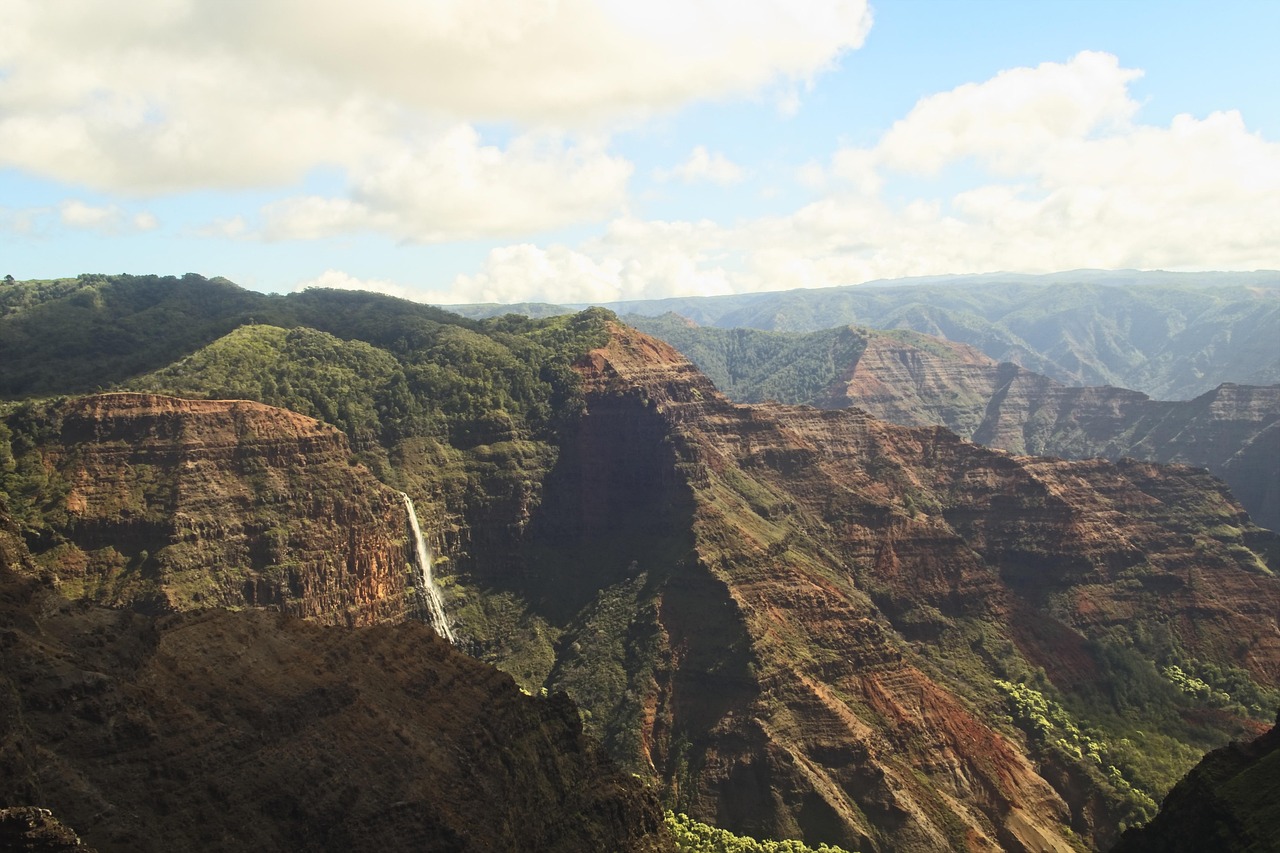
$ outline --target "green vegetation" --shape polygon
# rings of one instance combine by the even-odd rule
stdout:
[[[615,306],[631,315],[674,312],[703,326],[783,332],[813,332],[849,324],[881,329],[908,329],[971,345],[998,361],[1013,361],[1030,370],[1072,385],[1107,385],[1138,390],[1157,399],[1189,399],[1226,381],[1265,386],[1280,381],[1280,357],[1273,346],[1280,329],[1280,303],[1274,298],[1280,279],[1274,272],[1240,273],[1151,273],[1078,271],[1047,276],[996,274],[897,286],[860,285],[816,290],[667,299]]]
[[[685,815],[667,811],[665,823],[676,841],[677,849],[683,853],[849,853],[842,848],[823,844],[813,848],[797,840],[774,841],[770,840],[758,840],[745,836],[741,836],[694,820]]]
[[[0,377],[0,395],[10,397],[78,393],[106,388],[127,377],[163,366],[227,333],[248,320],[257,307],[277,298],[248,292],[223,279],[207,280],[194,274],[182,277],[85,275],[73,280],[17,283],[0,291],[0,363],[6,366]]]
[[[1102,770],[1110,784],[1128,804],[1129,817],[1122,824],[1142,823],[1154,816],[1158,806],[1152,791],[1136,787],[1130,762],[1134,757],[1133,745],[1125,740],[1113,746],[1098,729],[1081,729],[1061,705],[1047,698],[1044,694],[1028,685],[996,679],[995,685],[1007,696],[1014,720],[1038,745],[1070,761],[1088,761]],[[1131,770],[1127,776],[1122,767]]]
[[[507,417],[537,433],[553,428],[555,416],[572,411],[578,390],[569,364],[577,355],[603,342],[606,312],[595,308],[575,315],[535,320],[512,315],[481,321],[469,320],[434,307],[370,293],[314,289],[289,295],[266,295],[244,290],[228,281],[189,274],[184,277],[83,275],[76,279],[17,283],[0,291],[0,395],[12,398],[103,390],[132,381],[149,390],[171,389],[204,396],[236,395],[267,402],[290,401],[344,428],[358,445],[403,436],[441,433],[475,445],[507,427]],[[374,401],[370,389],[351,382],[369,368],[368,387],[385,378],[392,384]],[[306,331],[290,339],[269,331],[254,331],[255,324]],[[196,359],[196,352],[238,329],[241,333]],[[365,398],[340,411],[341,399],[349,394]]]
[[[429,436],[463,448],[509,440],[519,435],[547,439],[563,421],[581,409],[577,378],[569,366],[576,356],[604,342],[604,321],[612,315],[598,310],[543,320],[506,317],[479,323],[411,322],[356,309],[343,320],[330,318],[326,323],[334,332],[249,324],[167,367],[125,383],[128,389],[198,397],[251,399],[312,415],[344,430],[357,452],[391,447],[407,438]],[[348,297],[339,293],[340,306]]]
[[[840,328],[802,334],[743,329],[704,328],[692,326],[677,316],[669,314],[655,318],[628,316],[624,318],[629,324],[674,346],[710,378],[717,388],[733,399],[743,402],[761,402],[769,400],[785,403],[809,403],[822,397],[828,388],[855,365],[867,345],[867,330]]]
[[[1161,673],[1183,693],[1212,707],[1225,709],[1242,716],[1250,716],[1259,720],[1272,720],[1276,710],[1280,705],[1280,690],[1270,690],[1256,684],[1247,671],[1232,665],[1201,661],[1181,655],[1173,655],[1171,663],[1161,668]]]

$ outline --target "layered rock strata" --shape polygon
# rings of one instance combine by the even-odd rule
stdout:
[[[583,507],[580,528],[559,536],[632,541],[640,557],[631,563],[655,589],[655,636],[646,637],[637,620],[626,644],[630,661],[650,642],[652,672],[631,680],[627,695],[639,699],[637,754],[667,781],[670,795],[698,817],[756,835],[836,842],[863,850],[1072,850],[1074,837],[1104,844],[1114,837],[1117,815],[1031,755],[1036,751],[1005,723],[982,643],[998,642],[1067,690],[1103,678],[1089,648],[1141,625],[1161,625],[1192,655],[1241,667],[1273,688],[1280,672],[1280,584],[1263,562],[1276,537],[1255,527],[1219,482],[1199,471],[1140,463],[1072,462],[1017,457],[971,444],[940,428],[911,429],[888,424],[857,411],[821,411],[804,407],[730,405],[680,354],[650,337],[616,326],[611,343],[580,361],[589,409],[563,458],[584,457],[562,481],[548,480],[546,505]],[[691,550],[662,567],[644,517],[690,520]],[[974,625],[991,636],[957,642]]]
[[[11,414],[9,429],[31,447],[23,464],[43,470],[48,478],[40,495],[41,524],[31,543],[36,560],[69,597],[156,612],[211,606],[264,606],[334,624],[361,625],[403,619],[409,544],[406,511],[400,496],[353,462],[345,438],[337,430],[296,413],[246,401],[200,401],[141,394],[103,394]]]
[[[1280,386],[1263,387],[1226,384],[1186,401],[1156,401],[1141,393],[1114,387],[1069,387],[1010,363],[997,363],[970,346],[939,340],[927,348],[888,336],[872,334],[857,361],[813,403],[824,408],[858,407],[891,422],[909,425],[941,424],[976,442],[1017,453],[1071,457],[1133,458],[1203,466],[1226,481],[1257,523],[1280,530]]]

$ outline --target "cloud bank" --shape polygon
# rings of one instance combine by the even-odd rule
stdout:
[[[481,273],[459,277],[451,290],[488,301],[542,300],[574,302],[844,285],[880,278],[1000,270],[1044,272],[1076,268],[1254,269],[1280,267],[1280,146],[1248,130],[1239,112],[1217,112],[1202,118],[1179,114],[1167,127],[1140,124],[1128,86],[1142,74],[1107,54],[1086,51],[1067,61],[1005,71],[994,78],[923,98],[872,147],[838,149],[827,163],[802,167],[797,178],[820,197],[789,214],[724,226],[711,223],[615,220],[602,237],[574,248],[522,246],[493,252]],[[906,184],[913,192],[896,190],[902,176],[934,177],[933,194],[921,195],[919,179]]]
[[[658,0],[643,4],[579,0],[314,0],[75,0],[6,0],[7,34],[0,46],[0,164],[91,189],[137,195],[296,185],[317,168],[337,167],[347,179],[343,194],[289,198],[262,212],[261,238],[312,239],[343,232],[380,231],[408,241],[429,242],[543,230],[614,215],[622,206],[632,165],[606,149],[607,130],[701,100],[739,96],[769,87],[803,84],[863,41],[871,22],[865,0],[822,0],[801,4],[770,0],[745,5],[714,0]],[[514,129],[507,140],[486,141],[478,126],[502,122]]]

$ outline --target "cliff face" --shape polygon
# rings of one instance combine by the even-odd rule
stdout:
[[[1265,853],[1276,850],[1280,825],[1280,729],[1279,725],[1252,742],[1230,744],[1209,754],[1170,792],[1156,818],[1144,827],[1127,832],[1111,853],[1197,853],[1208,850],[1230,853]]]
[[[0,807],[33,804],[50,809],[101,851],[222,850],[441,851],[657,851],[666,849],[657,799],[637,781],[618,773],[595,745],[584,739],[575,707],[565,698],[537,699],[519,693],[509,677],[456,652],[419,621],[359,628],[327,627],[276,613],[222,610],[154,616],[67,602],[42,583],[0,567],[0,676],[8,686],[0,698]],[[0,531],[13,547],[11,531]]]
[[[1019,453],[1073,457],[1136,458],[1203,466],[1225,480],[1258,524],[1280,530],[1280,386],[1260,387],[1225,384],[1188,401],[1155,401],[1141,393],[1113,387],[1068,387],[1009,363],[997,364],[969,346],[940,341],[928,349],[882,335],[869,338],[865,351],[841,379],[812,402],[826,408],[857,406],[880,418],[905,425],[941,424],[976,442]]]
[[[1275,537],[1253,527],[1219,482],[1198,472],[1137,463],[1071,462],[1015,457],[964,442],[946,430],[896,427],[855,411],[820,411],[801,407],[729,405],[674,349],[619,326],[610,344],[581,362],[589,410],[562,454],[584,458],[569,477],[548,477],[545,507],[581,506],[580,527],[560,535],[582,542],[581,561],[599,566],[613,602],[630,594],[637,610],[611,656],[598,637],[608,614],[603,604],[570,635],[560,674],[594,658],[632,669],[613,695],[594,704],[640,730],[634,743],[615,737],[615,748],[631,748],[665,780],[672,798],[695,815],[752,834],[835,842],[865,850],[1069,850],[1066,827],[1095,844],[1109,842],[1124,810],[1096,769],[1061,762],[1051,747],[1009,725],[1009,697],[996,688],[1010,663],[1043,673],[1045,690],[1070,693],[1115,689],[1107,655],[1134,632],[1155,631],[1189,656],[1229,664],[1274,688],[1280,668],[1280,585],[1254,548],[1275,547]],[[645,535],[646,520],[688,517],[693,540]],[[1212,722],[1227,732],[1249,724],[1223,713]],[[618,542],[633,543],[630,562]],[[594,552],[592,541],[615,543]]]
[[[400,497],[351,460],[345,438],[336,430],[296,413],[244,401],[196,401],[140,394],[106,394],[15,412],[7,421],[20,464],[44,474],[41,490],[33,499],[42,519],[31,537],[35,559],[69,597],[157,612],[206,606],[266,606],[329,623],[359,625],[403,618],[408,552],[406,511]]]

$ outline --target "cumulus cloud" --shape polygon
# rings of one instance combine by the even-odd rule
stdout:
[[[6,0],[6,36],[0,44],[0,164],[96,189],[145,194],[294,184],[318,166],[336,166],[350,178],[347,192],[334,199],[297,198],[268,213],[268,230],[275,236],[302,236],[369,227],[420,240],[551,227],[616,211],[630,166],[601,148],[600,129],[701,100],[800,86],[863,41],[871,21],[865,0],[822,0],[804,4],[767,0],[744,5],[713,0],[659,0],[644,4],[608,0],[365,0],[357,6],[340,0],[141,0],[123,5],[106,0]],[[503,146],[484,144],[475,128],[488,121],[516,127],[515,140]],[[478,210],[481,192],[506,187],[491,207],[500,212]],[[456,232],[440,210],[459,210]],[[548,144],[548,127],[569,135]]]
[[[719,152],[709,152],[705,146],[700,145],[695,147],[688,158],[681,164],[671,169],[660,169],[655,171],[655,178],[660,181],[678,180],[687,184],[707,182],[723,186],[728,186],[742,182],[746,178],[745,170]]]
[[[989,80],[924,98],[872,147],[840,149],[826,166],[807,164],[796,177],[823,196],[793,212],[722,227],[710,223],[646,222],[630,218],[617,219],[604,236],[575,248],[523,246],[516,254],[497,249],[480,275],[459,278],[457,286],[483,289],[491,298],[602,301],[656,296],[831,286],[891,277],[999,270],[1041,272],[1077,268],[1252,269],[1280,267],[1280,146],[1250,131],[1239,112],[1176,116],[1167,126],[1142,124],[1128,86],[1142,74],[1106,54],[1083,53],[1068,61],[1006,71]],[[904,174],[913,177],[904,195],[896,181]]]
[[[1127,86],[1143,73],[1138,70],[1121,68],[1117,58],[1109,54],[1085,51],[1066,63],[1044,63],[1035,68],[1010,69],[983,83],[969,84],[921,99],[906,117],[894,124],[878,145],[878,157],[891,168],[925,174],[937,173],[946,164],[970,156],[1001,172],[1018,172],[1041,159],[1046,149],[1066,139],[1082,139],[1097,130],[1122,127],[1140,106],[1128,96]]]
[[[130,215],[116,205],[94,206],[72,198],[60,204],[58,209],[59,219],[62,225],[71,228],[91,231],[107,235],[114,235],[129,231],[148,231],[157,228],[159,223],[154,215],[145,211]]]
[[[530,243],[493,249],[479,274],[458,276],[448,294],[433,294],[428,298],[442,302],[508,302],[532,299],[557,303],[604,302],[695,293],[711,295],[733,293],[732,277],[722,263],[732,261],[725,230],[711,222],[660,222],[623,218],[612,223],[605,234],[578,250],[558,245],[544,249]]]
[[[601,142],[590,139],[572,146],[556,135],[532,133],[516,138],[504,149],[485,145],[470,126],[459,126],[408,149],[394,150],[359,176],[348,197],[298,197],[275,203],[264,209],[264,235],[270,239],[316,239],[354,231],[379,231],[416,243],[492,235],[507,236],[608,216],[621,206],[632,165],[625,160],[608,154]]]

